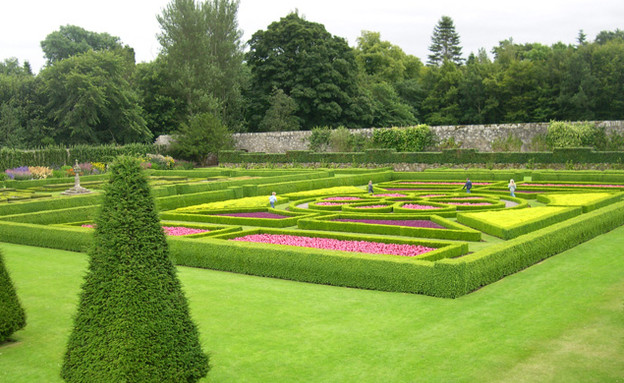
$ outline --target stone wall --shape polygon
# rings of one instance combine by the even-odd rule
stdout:
[[[526,123],[520,124],[465,125],[447,126],[434,126],[430,128],[441,143],[453,137],[456,143],[461,143],[461,148],[472,148],[482,151],[491,151],[493,141],[498,140],[505,140],[510,134],[522,141],[522,151],[529,151],[533,138],[537,135],[546,133],[548,123]],[[234,133],[235,148],[251,152],[283,153],[289,150],[307,150],[310,131],[297,131],[293,132]],[[616,132],[624,136],[624,121],[601,121],[594,124],[600,127],[604,127],[608,134]],[[369,137],[375,129],[358,129],[351,132]]]

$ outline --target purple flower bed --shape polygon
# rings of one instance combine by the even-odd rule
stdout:
[[[367,253],[395,255],[413,257],[436,249],[419,245],[399,244],[389,244],[378,242],[347,240],[339,240],[335,239],[288,235],[272,234],[255,234],[234,238],[229,240],[274,244],[313,248],[331,250],[335,250],[353,252],[362,252]]]
[[[401,207],[409,209],[423,210],[427,210],[440,209],[440,207],[427,205],[415,204],[405,204],[401,206]]]
[[[373,224],[392,225],[413,227],[430,228],[441,229],[445,229],[445,227],[433,222],[429,220],[393,220],[371,219],[334,219],[331,221],[344,222],[353,222]]]
[[[281,219],[290,218],[292,217],[266,212],[243,212],[239,213],[214,214],[220,216],[241,217],[257,218],[276,219]]]

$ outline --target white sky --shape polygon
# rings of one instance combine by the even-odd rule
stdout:
[[[579,29],[583,29],[590,41],[602,30],[624,29],[624,0],[528,0],[511,2],[503,0],[305,0],[241,0],[239,8],[239,26],[244,32],[244,41],[248,40],[252,34],[296,9],[308,20],[323,24],[330,33],[345,38],[353,47],[362,30],[381,32],[381,38],[401,47],[406,53],[414,55],[426,62],[433,28],[444,14],[451,17],[460,36],[464,58],[482,47],[489,52],[499,41],[512,37],[516,43],[539,43],[550,45],[559,41],[568,44],[575,44]],[[39,44],[48,34],[59,29],[61,25],[73,24],[93,32],[106,32],[121,39],[123,43],[135,48],[137,62],[150,62],[158,55],[159,47],[156,37],[160,30],[156,17],[170,0],[0,0],[0,61],[14,56],[21,62],[28,61],[37,73],[45,61]]]

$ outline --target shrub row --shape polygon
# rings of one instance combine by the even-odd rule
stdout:
[[[464,213],[457,213],[457,220],[458,222],[486,233],[504,239],[509,239],[517,237],[521,235],[529,233],[576,216],[582,214],[582,209],[570,207],[553,213],[547,216],[524,220],[522,223],[508,227],[501,226],[481,218],[483,215],[498,214],[495,212]]]
[[[204,222],[231,225],[237,225],[267,227],[282,228],[297,225],[297,221],[302,218],[314,216],[314,213],[308,213],[288,212],[269,208],[267,209],[252,209],[255,211],[263,211],[292,217],[278,219],[228,216],[217,215],[244,211],[248,213],[249,209],[238,209],[234,211],[230,209],[216,210],[211,214],[185,213],[165,212],[161,213],[160,218],[164,220],[195,222]]]
[[[151,153],[157,154],[162,153],[164,148],[150,144],[131,144],[123,146],[105,145],[99,146],[79,145],[68,148],[51,147],[34,150],[28,150],[12,149],[4,147],[0,149],[0,171],[8,169],[23,166],[54,166],[73,165],[77,159],[78,163],[89,162],[107,162],[120,155],[128,155],[139,156]]]
[[[207,268],[268,277],[272,277],[323,284],[389,291],[394,291],[431,294],[435,289],[435,282],[432,278],[433,262],[406,257],[385,255],[374,255],[297,247],[283,246],[269,246],[256,243],[222,240],[247,234],[266,233],[300,235],[341,239],[364,240],[373,240],[369,236],[337,234],[322,232],[307,232],[272,229],[259,229],[240,232],[232,235],[224,235],[219,239],[208,238],[195,240],[171,238],[169,242],[172,255],[178,265]],[[468,248],[466,243],[452,243],[440,241],[426,241],[410,240],[403,238],[375,237],[374,241],[385,242],[419,244],[442,248],[431,252],[430,256],[436,259],[459,256],[466,253]]]
[[[435,263],[436,274],[439,279],[436,295],[447,297],[458,297],[528,267],[549,257],[574,247],[592,238],[624,225],[624,201],[614,204],[548,227],[484,249],[457,259],[444,259]]]
[[[31,223],[32,224],[45,225],[71,222],[89,220],[93,218],[97,212],[98,206],[94,205],[89,205],[83,206],[69,208],[26,213],[1,216],[2,221],[9,222]]]
[[[49,199],[33,201],[26,201],[0,205],[0,216],[30,213],[47,210],[63,209],[82,206],[94,205],[100,203],[102,198],[102,195],[98,193],[91,193],[93,194],[88,194],[69,197],[61,197]]]
[[[85,252],[89,249],[93,242],[93,235],[90,229],[78,227],[64,227],[26,223],[0,221],[0,236],[3,242],[13,243],[39,247],[50,248],[81,252]]]
[[[603,152],[595,151],[591,148],[556,148],[551,152],[480,152],[474,149],[447,149],[440,152],[397,152],[392,149],[369,149],[362,152],[338,153],[318,153],[310,151],[292,151],[281,154],[271,153],[248,153],[240,151],[223,151],[219,153],[220,163],[308,163],[313,162],[352,163],[374,163],[378,164],[393,163],[423,163],[432,164],[441,163],[458,164],[509,163],[513,164],[536,163],[624,163],[624,152]]]

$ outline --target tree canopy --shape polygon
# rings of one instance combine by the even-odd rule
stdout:
[[[251,82],[248,96],[251,100],[247,113],[250,130],[257,130],[260,123],[270,106],[270,97],[274,89],[280,89],[297,103],[296,117],[303,128],[309,129],[315,126],[324,126],[352,125],[363,119],[356,106],[359,93],[357,83],[357,66],[353,52],[344,39],[331,35],[323,25],[305,20],[296,13],[291,13],[277,22],[270,24],[266,31],[262,30],[255,33],[249,42],[249,51],[245,57],[251,73]]]

